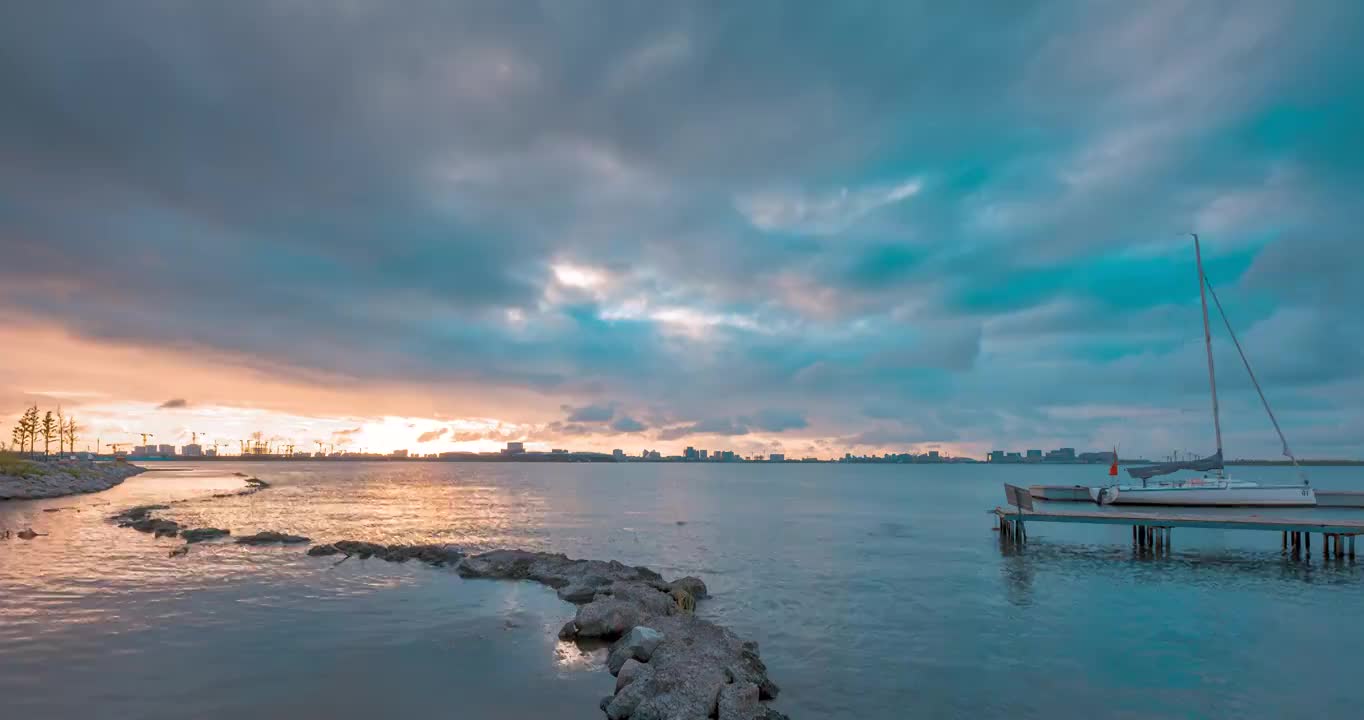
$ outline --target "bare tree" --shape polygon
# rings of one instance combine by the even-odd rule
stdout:
[[[50,442],[58,433],[57,424],[52,411],[47,411],[43,417],[40,428],[42,436],[44,440],[44,457],[49,457]]]
[[[64,436],[66,443],[69,452],[75,453],[75,445],[77,440],[79,428],[74,418],[72,417],[67,419],[65,426],[61,428],[61,432]]]
[[[56,432],[59,445],[58,457],[62,456],[65,449],[65,440],[64,436],[65,424],[65,418],[60,404],[56,411]]]

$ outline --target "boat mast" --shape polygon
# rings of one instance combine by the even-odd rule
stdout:
[[[1200,297],[1210,384],[1217,453],[1221,455],[1223,450],[1219,407],[1215,377],[1215,370],[1211,339],[1208,309],[1206,294],[1206,281],[1201,260],[1201,249],[1197,233],[1191,233],[1194,241],[1199,282]],[[1219,469],[1219,476],[1223,476],[1224,472]]]

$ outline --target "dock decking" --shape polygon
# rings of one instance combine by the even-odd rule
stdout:
[[[1234,530],[1276,531],[1281,533],[1283,550],[1294,555],[1311,552],[1311,534],[1322,534],[1323,557],[1355,557],[1355,537],[1364,533],[1364,518],[1317,518],[1257,514],[1253,512],[1202,514],[1183,513],[1177,508],[1162,509],[1122,510],[1112,506],[1092,510],[1048,507],[1040,510],[1033,507],[1031,490],[1006,485],[1006,493],[1010,506],[996,507],[993,512],[998,519],[1001,539],[1026,543],[1028,523],[1039,522],[1126,525],[1132,526],[1133,541],[1143,548],[1168,549],[1172,530],[1177,527]]]

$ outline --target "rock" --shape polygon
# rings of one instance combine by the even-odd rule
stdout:
[[[630,648],[618,645],[613,647],[608,656],[607,669],[613,676],[617,676],[626,661],[632,660]]]
[[[293,535],[271,531],[263,531],[253,535],[238,537],[235,541],[237,544],[258,545],[279,543],[284,544],[297,544],[310,542],[309,538],[303,536]]]
[[[309,548],[306,554],[310,556],[328,556],[341,553],[333,544],[325,544],[323,545],[317,545]]]
[[[169,551],[168,557],[172,557],[183,556],[187,554],[189,549],[189,545],[183,545]]]
[[[623,720],[634,716],[638,708],[650,698],[656,695],[657,691],[654,669],[647,665],[641,665],[639,669],[632,672],[633,676],[628,683],[617,692],[605,709],[606,714],[609,720]],[[695,718],[704,718],[708,715],[699,715]]]
[[[599,702],[599,708],[604,712],[606,711],[609,705],[613,698],[613,696],[604,696]]]
[[[246,483],[257,488],[267,488],[271,486],[271,484],[256,477],[250,477],[245,479]]]
[[[576,582],[557,589],[558,598],[571,603],[581,605],[592,601],[598,592],[600,585],[581,582]]]
[[[571,640],[575,638],[577,633],[576,623],[572,620],[568,620],[561,628],[558,633],[558,638],[561,640]]]
[[[193,543],[220,538],[230,535],[230,531],[225,529],[213,528],[196,528],[183,530],[180,536],[188,543]]]
[[[669,590],[676,589],[681,589],[687,591],[694,599],[702,599],[708,597],[708,592],[707,587],[701,579],[691,576],[687,576],[673,581],[668,586]]]
[[[634,659],[643,662],[648,662],[656,649],[665,639],[663,634],[649,627],[638,625],[629,631],[626,635],[616,642],[612,649],[611,657],[608,661],[612,674],[616,674],[627,659]],[[613,662],[619,652],[623,657],[617,662]]]
[[[37,533],[30,528],[24,529],[15,534],[19,539],[30,540],[40,536],[46,535],[46,533]]]
[[[138,506],[124,510],[117,514],[110,517],[110,520],[118,523],[122,527],[128,527],[135,522],[147,519],[152,511],[169,509],[169,506],[164,504]]]
[[[733,683],[722,686],[718,700],[718,720],[759,720],[765,716],[765,710],[759,701],[759,690],[757,686],[751,683]]]
[[[334,543],[335,548],[342,553],[348,556],[355,556],[362,560],[386,551],[386,546],[368,542],[345,540]]]
[[[624,662],[624,663],[616,674],[617,678],[614,693],[619,693],[627,685],[634,680],[637,674],[645,665],[638,660],[631,658]]]
[[[643,609],[634,603],[608,597],[600,597],[587,604],[580,606],[574,621],[577,628],[577,638],[600,638],[609,640],[617,638],[644,620],[645,616]]]
[[[616,581],[603,591],[612,598],[629,602],[639,605],[650,615],[667,615],[676,612],[676,605],[673,599],[667,594],[659,590],[656,586],[633,581]]]

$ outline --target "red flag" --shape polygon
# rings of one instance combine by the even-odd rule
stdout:
[[[1113,453],[1113,459],[1108,474],[1111,476],[1118,476],[1118,454],[1115,446]]]

